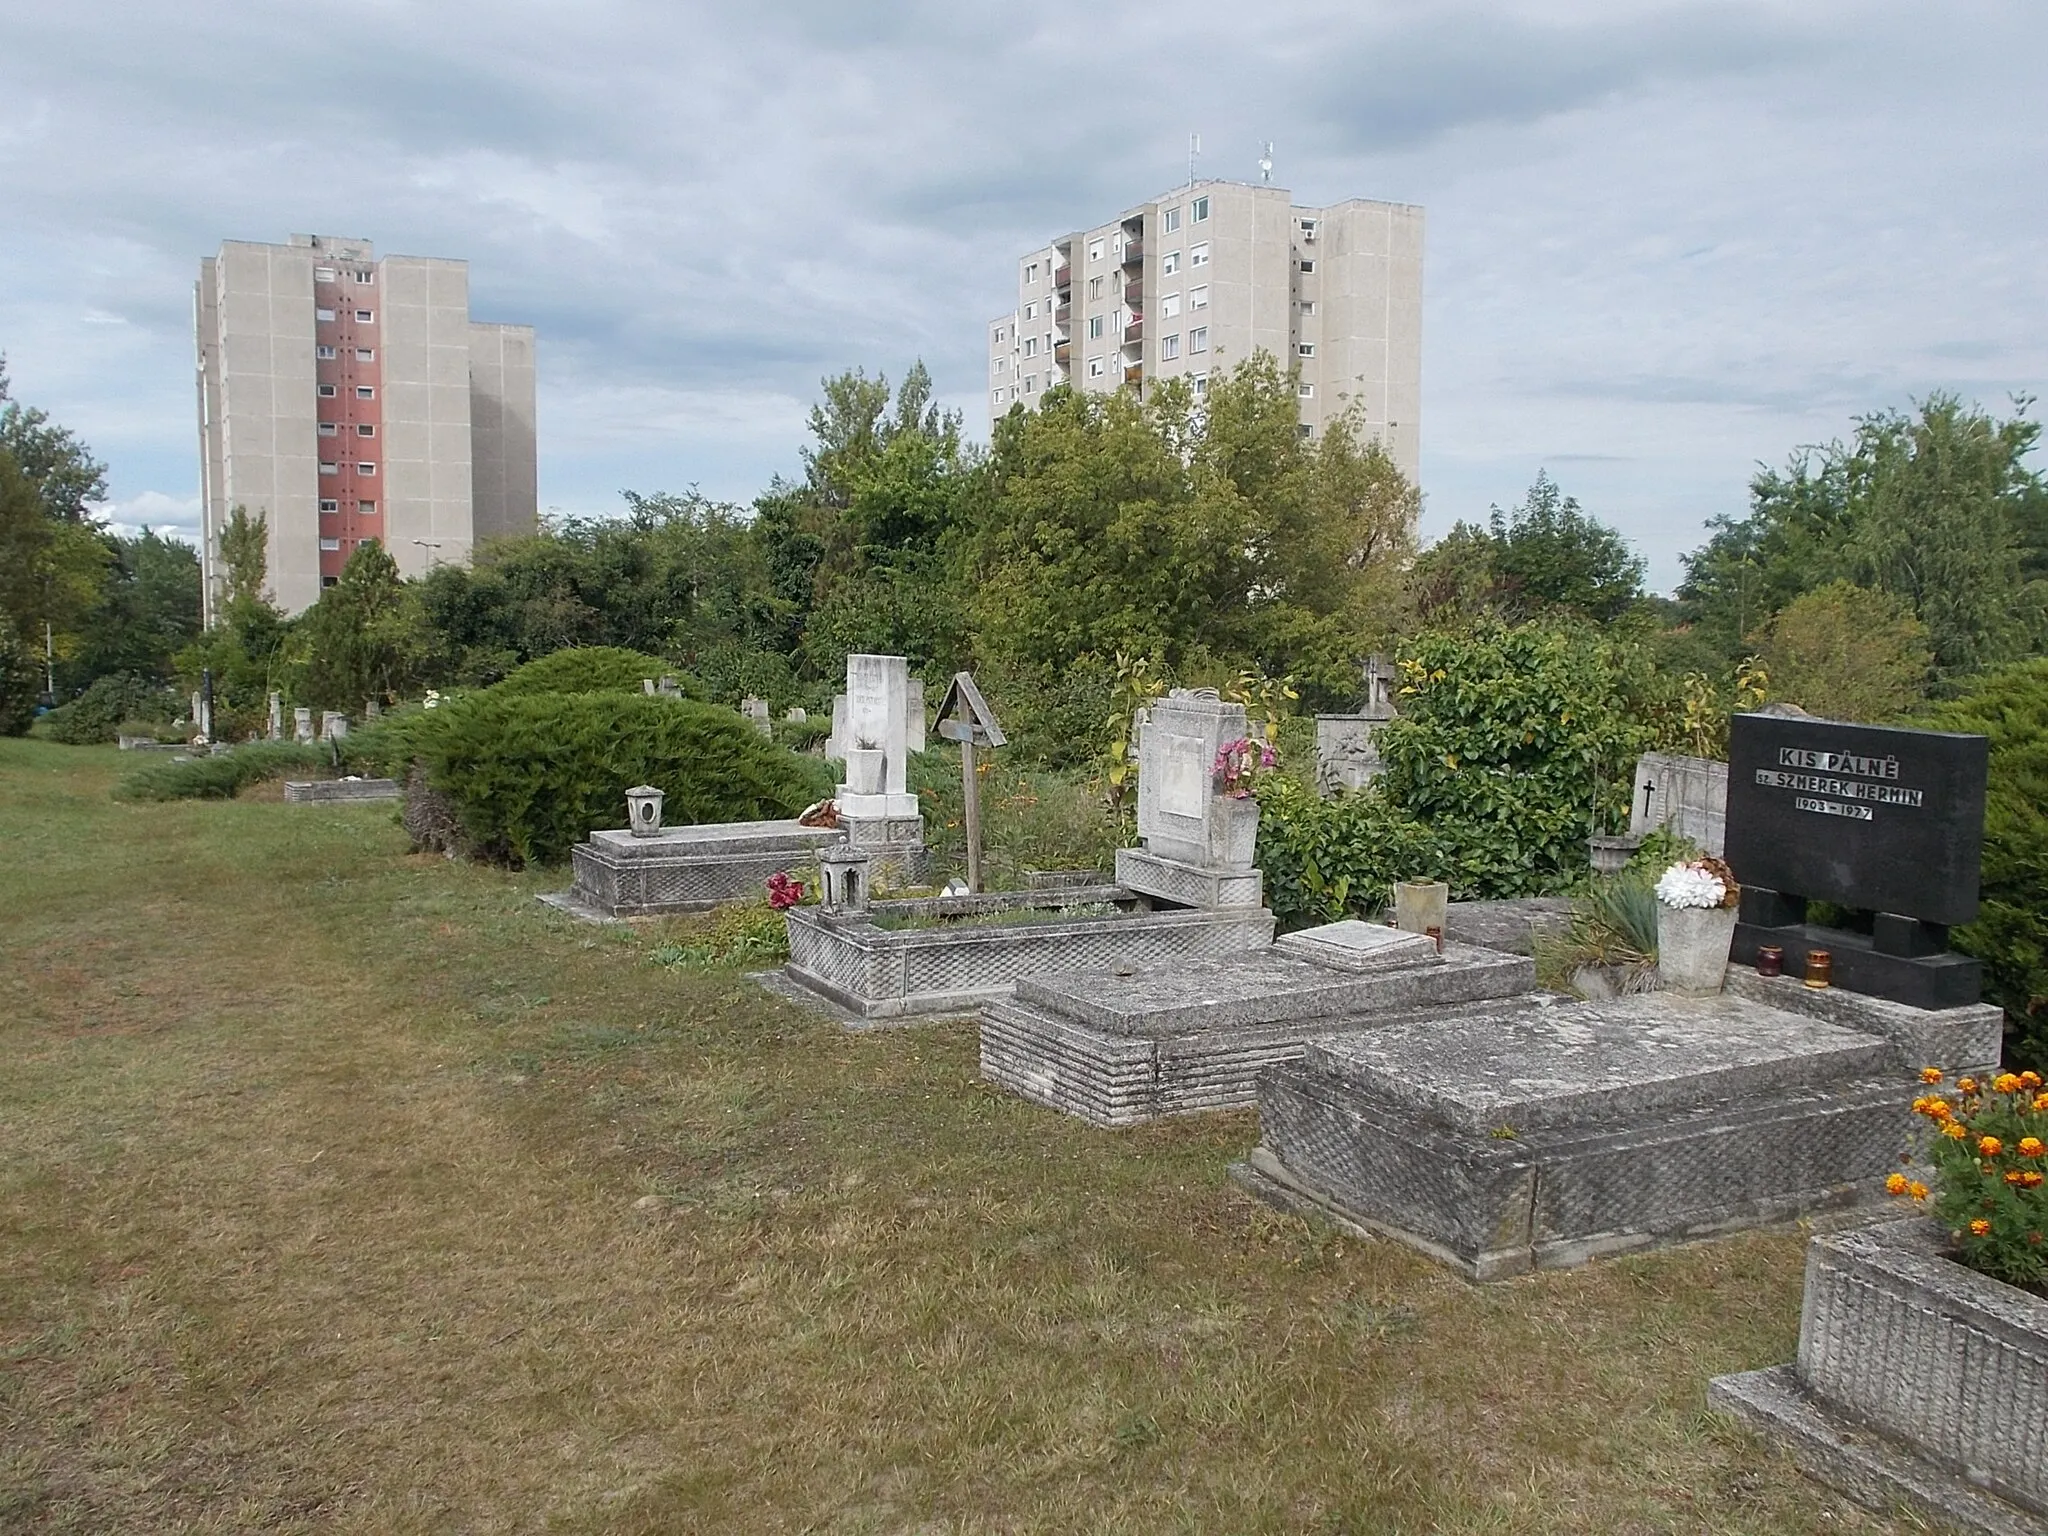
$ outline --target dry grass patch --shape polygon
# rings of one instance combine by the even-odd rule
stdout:
[[[1802,1255],[1796,1235],[1764,1235],[1480,1290],[1401,1249],[1336,1237],[1243,1199],[1222,1178],[1256,1132],[1246,1113],[1104,1135],[979,1083],[969,1025],[849,1035],[723,974],[683,974],[646,961],[664,932],[581,927],[531,900],[549,881],[407,856],[391,808],[109,801],[114,753],[0,742],[0,1053],[0,1528],[29,1531],[1604,1532],[1905,1531],[1840,1504],[1701,1407],[1707,1375],[1785,1359],[1795,1337]]]

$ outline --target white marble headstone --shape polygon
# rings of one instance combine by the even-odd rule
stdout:
[[[1212,690],[1177,690],[1153,704],[1140,736],[1137,829],[1146,849],[1159,857],[1203,864],[1210,859],[1210,824],[1218,813],[1219,797],[1214,793],[1213,776],[1217,752],[1224,743],[1249,735],[1245,706],[1220,700]]]

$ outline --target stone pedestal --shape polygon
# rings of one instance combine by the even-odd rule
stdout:
[[[1900,1502],[1949,1526],[1993,1536],[2023,1536],[2048,1530],[2048,1300],[1975,1273],[1943,1256],[1940,1228],[1917,1217],[1816,1237],[1810,1246],[1797,1359],[1791,1365],[1717,1378],[1708,1386],[1708,1406],[1738,1415],[1790,1450],[1805,1470],[1873,1509],[1887,1514]]]

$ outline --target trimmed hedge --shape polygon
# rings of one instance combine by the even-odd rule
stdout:
[[[153,754],[117,784],[113,794],[120,799],[146,801],[216,798],[233,798],[243,787],[298,771],[318,771],[332,768],[334,754],[324,745],[258,741],[218,754],[206,754],[184,759]]]
[[[1989,775],[1978,921],[1954,931],[1956,947],[1983,960],[1990,997],[2004,1008],[2007,1023],[2006,1064],[2048,1071],[2048,659],[2035,659],[1982,676],[1961,696],[1938,706],[1920,723],[1935,729],[1983,734],[1990,739]]]
[[[812,777],[793,754],[768,742],[733,711],[708,704],[633,694],[504,694],[501,687],[439,707],[424,746],[428,783],[451,799],[479,856],[507,862],[541,864],[558,862],[594,828],[624,825],[624,790],[646,782],[666,792],[664,819],[673,825],[792,816],[811,799]]]
[[[1426,827],[1391,805],[1374,788],[1325,801],[1290,775],[1274,774],[1261,777],[1256,791],[1261,810],[1256,857],[1265,877],[1266,901],[1283,932],[1351,917],[1373,920],[1392,900],[1395,881],[1444,877],[1452,859],[1440,840]]]
[[[595,694],[622,693],[643,696],[644,679],[673,676],[686,697],[702,699],[706,694],[702,684],[670,661],[625,647],[571,647],[528,662],[487,690],[501,696],[526,696],[540,694]]]
[[[35,734],[63,744],[78,745],[113,744],[124,723],[139,721],[159,722],[165,726],[181,712],[176,693],[163,685],[135,675],[123,673],[96,678],[77,698],[44,714],[36,723]]]

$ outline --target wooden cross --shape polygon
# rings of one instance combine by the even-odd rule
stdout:
[[[969,672],[961,671],[954,676],[937,711],[936,732],[941,738],[959,743],[962,756],[968,887],[971,894],[981,890],[981,850],[979,793],[975,756],[977,748],[992,749],[1006,745],[1006,736]]]

